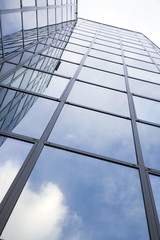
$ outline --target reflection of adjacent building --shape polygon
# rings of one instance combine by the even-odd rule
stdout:
[[[27,50],[10,59],[9,62],[19,64],[28,58],[29,59],[20,70],[20,73],[16,72],[11,75],[8,80],[7,86],[10,86],[33,92],[42,94],[49,85],[51,80],[52,76],[51,74],[46,74],[46,72],[53,73],[57,71],[61,63],[60,59],[67,44],[70,37],[71,30],[75,24],[74,20],[73,23],[68,24],[59,24],[59,27],[57,31],[55,31],[55,26],[53,26],[54,30],[51,35],[47,38],[42,38],[40,43],[34,44]],[[0,115],[0,126],[1,130],[7,131],[11,132],[17,125],[37,100],[37,96],[16,91],[5,88],[1,88],[0,91],[1,100]],[[50,47],[46,48],[46,43],[50,42]],[[0,139],[2,145],[6,137]],[[11,40],[13,35],[9,36]],[[34,53],[40,53],[35,56]],[[44,29],[41,29],[42,34]],[[6,82],[6,79],[3,81]]]

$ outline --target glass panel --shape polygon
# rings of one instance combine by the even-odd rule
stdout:
[[[160,59],[156,58],[153,58],[153,59],[155,62],[156,63],[160,65]]]
[[[160,178],[157,176],[150,175],[150,177],[153,193],[155,202],[158,214],[159,220],[160,222],[160,196],[159,192],[160,186]]]
[[[3,239],[12,240],[14,235],[17,240],[24,239],[24,240],[33,239],[39,239],[43,240],[48,239],[86,239],[95,240],[99,239],[130,240],[136,239],[140,240],[144,239],[149,240],[147,226],[138,173],[137,171],[132,169],[113,164],[51,148],[45,147],[37,162],[37,164],[30,177],[28,183],[25,187],[22,194],[2,235]]]
[[[82,67],[82,71],[81,69],[79,76],[78,74],[78,79],[85,80],[83,81],[94,83],[100,85],[117,89],[123,90],[127,89],[125,87],[125,84],[124,77],[119,75],[114,74],[105,72],[98,70],[93,69],[85,67]]]
[[[38,27],[42,27],[47,25],[47,10],[38,10]]]
[[[147,71],[145,71],[143,70],[130,67],[127,67],[129,76],[132,77],[141,79],[146,80],[151,82],[160,83],[160,74]]]
[[[0,173],[1,171],[0,178],[0,202],[1,202],[11,184],[19,170],[24,161],[32,146],[32,144],[15,140],[0,136],[0,153],[1,157],[0,166]]]
[[[67,51],[64,51],[62,55],[61,59],[70,61],[76,63],[80,63],[81,59],[82,59],[83,55],[78,54]]]
[[[75,73],[78,67],[78,65],[73,64],[65,62],[60,61],[62,62],[61,63],[57,70],[54,72],[57,74],[65,75],[69,77],[73,77],[73,76]]]
[[[152,98],[156,98],[160,100],[160,85],[158,85],[154,84],[141,81],[140,81],[133,79],[132,80],[130,77],[129,82],[131,89],[131,91],[136,94],[138,94],[144,96],[148,96]]]
[[[68,79],[57,77],[58,76],[53,76],[48,86],[44,92],[44,94],[55,97],[60,98],[60,97],[63,92],[69,81]]]
[[[125,57],[125,61],[127,65],[129,65],[140,68],[152,71],[158,72],[158,71],[157,67],[153,64],[145,62],[132,59],[126,58]]]
[[[61,9],[62,8],[58,7],[56,9],[56,23],[58,23],[62,22],[62,18]]]
[[[105,61],[91,57],[87,57],[86,62],[85,60],[85,65],[86,65],[97,68],[107,71],[112,71],[110,72],[122,74],[124,73],[123,70],[123,65],[110,62],[106,61]]]
[[[138,128],[142,150],[143,155],[146,166],[150,168],[160,169],[160,163],[159,159],[160,153],[160,129],[157,127],[155,127],[143,124],[138,123]]]
[[[34,96],[10,90],[7,90],[0,107],[0,120],[2,121],[1,128],[3,130],[7,131],[11,131],[29,136],[38,138],[39,137],[40,137],[57,106],[57,103],[53,101],[48,100]]]
[[[126,94],[121,93],[116,91],[105,89],[101,87],[94,86],[87,84],[76,82],[69,96],[68,101],[69,101],[82,105],[98,109],[115,113],[129,116],[129,114],[128,103]]]
[[[109,157],[115,158],[131,162],[136,162],[135,152],[134,147],[131,128],[130,121],[115,117],[76,107],[65,106],[48,140],[51,141],[69,146],[80,149],[108,156]]]
[[[9,63],[6,62],[4,63],[0,66],[0,76],[2,76],[11,70],[15,68],[16,65]]]
[[[160,102],[153,101],[137,97],[134,97],[134,101],[136,109],[137,117],[144,120],[152,122],[159,123],[160,125],[159,111],[160,113]]]
[[[34,6],[35,4],[35,0],[28,0],[30,1],[26,0],[22,0],[23,2],[23,6]]]
[[[68,43],[65,49],[67,50],[76,51],[74,52],[85,54],[86,53],[88,49],[82,46],[79,46],[74,44]]]
[[[32,11],[30,12],[23,12],[23,16],[24,30],[29,29],[36,28],[36,12]],[[27,20],[30,19],[30,21]]]
[[[55,9],[48,9],[49,21],[49,25],[55,24]]]
[[[109,47],[104,45],[96,44],[96,42],[93,46],[93,48],[101,50],[112,53],[119,54],[120,55],[121,54],[121,50],[116,48]]]
[[[1,19],[2,17],[2,31],[3,35],[7,35],[21,30],[22,29],[21,20],[21,14],[19,13],[11,13],[7,14],[2,14]]]
[[[37,5],[40,6],[46,6],[46,0],[37,0]]]
[[[81,45],[85,47],[87,46],[87,48],[90,44],[90,42],[84,41],[76,38],[72,38],[72,36],[69,41],[71,43],[73,43]]]
[[[92,49],[89,54],[90,55],[96,57],[102,58],[107,60],[114,61],[120,63],[122,63],[122,57],[118,55],[112,54],[105,52]]]
[[[8,9],[19,8],[20,6],[20,1],[18,0],[13,0],[15,1],[11,0],[1,0],[0,3],[0,8],[3,9]]]
[[[137,59],[144,61],[152,62],[150,58],[150,57],[138,54],[130,52],[124,51],[125,56],[128,57],[134,58]]]

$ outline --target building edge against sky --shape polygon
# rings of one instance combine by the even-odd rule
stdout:
[[[58,5],[54,6],[52,1],[47,1],[48,5],[40,5],[45,1],[36,1],[37,6],[25,6],[27,1],[20,2],[24,4],[18,11],[5,9],[1,11],[2,37],[2,48],[0,93],[1,101],[0,110],[1,142],[0,153],[2,157],[0,167],[1,171],[0,182],[1,189],[0,224],[3,239],[48,239],[114,239],[148,239],[155,240],[160,238],[159,225],[160,210],[159,197],[160,174],[159,151],[160,124],[159,119],[160,97],[159,91],[160,85],[160,50],[149,40],[143,34],[83,19],[76,19],[77,13],[75,1],[57,1]],[[13,14],[18,13],[22,28],[13,33],[4,35],[3,27],[7,14]],[[35,28],[24,28],[27,14],[34,11]],[[43,11],[46,20],[43,24],[39,17],[39,11]],[[55,21],[48,25],[51,20],[49,10],[54,11]],[[21,3],[17,1],[17,9]]]

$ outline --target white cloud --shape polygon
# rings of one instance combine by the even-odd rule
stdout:
[[[2,238],[9,240],[14,240],[12,239],[21,240],[31,240],[36,239],[40,240],[43,239],[48,240],[53,239],[51,240],[56,240],[60,237],[62,232],[62,228],[64,225],[64,221],[67,217],[69,212],[68,208],[64,202],[64,197],[62,193],[58,187],[54,184],[50,182],[42,184],[40,190],[36,192],[32,190],[30,185],[28,183],[26,186],[10,218],[2,235]],[[5,165],[1,167],[1,173],[3,169],[3,175],[1,175],[1,179],[4,175],[11,176],[15,174],[15,170],[17,170],[17,166],[13,166],[13,162],[9,161]]]

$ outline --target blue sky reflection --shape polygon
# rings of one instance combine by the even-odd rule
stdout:
[[[110,157],[115,158],[129,162],[135,163],[136,159],[131,126],[130,121],[108,115],[103,114],[92,111],[87,110],[77,107],[65,106],[49,138],[49,140],[57,143],[69,146],[88,151],[96,153]]]
[[[23,238],[25,240],[37,239],[41,240],[43,239],[48,240],[52,239],[57,240],[65,239],[66,240],[82,240],[80,239],[95,240],[99,239],[122,240],[149,239],[142,198],[138,174],[136,170],[131,169],[121,166],[101,161],[75,154],[47,147],[45,147],[29,180],[10,219],[2,237],[11,240],[19,240]]]

